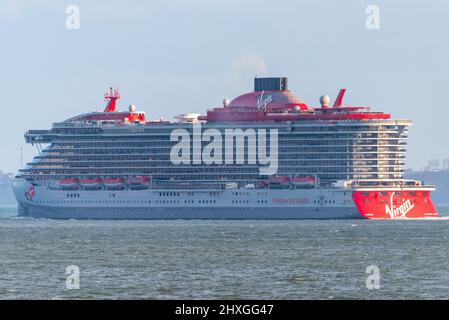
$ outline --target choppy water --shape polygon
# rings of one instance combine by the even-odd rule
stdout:
[[[0,212],[0,299],[34,298],[41,299],[94,298],[119,299],[185,299],[327,299],[331,298],[368,299],[449,298],[449,221],[373,221],[361,220],[291,221],[212,221],[206,220],[182,221],[66,221],[14,218],[15,210],[11,207],[1,207]],[[80,290],[66,290],[66,268],[69,264],[80,267]],[[367,290],[365,282],[367,278],[366,269],[370,264],[380,267],[380,290]]]

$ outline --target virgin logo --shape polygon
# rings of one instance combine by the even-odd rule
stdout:
[[[260,111],[266,111],[267,106],[273,101],[273,99],[271,95],[270,95],[265,98],[263,97],[264,93],[264,91],[262,91],[262,92],[258,99],[257,100],[257,110]]]
[[[395,194],[395,192],[393,192],[390,197],[390,206],[386,205],[386,212],[392,219],[397,218],[404,218],[409,211],[413,209],[415,205],[409,200],[410,199],[403,201],[402,205],[396,206],[395,206],[393,202],[393,198]]]
[[[27,191],[26,190],[25,195],[28,200],[32,201],[35,195],[35,190],[34,186],[30,186],[32,187],[29,187]]]

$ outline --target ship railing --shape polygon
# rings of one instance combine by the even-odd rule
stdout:
[[[50,130],[42,130],[30,129],[25,132],[26,135],[40,135],[49,134],[50,132]]]
[[[392,179],[374,179],[372,180],[351,180],[343,181],[340,185],[346,188],[369,187],[383,187],[410,188],[417,187],[417,188],[425,186],[423,182],[418,180],[410,180],[402,179],[398,180]],[[427,188],[432,186],[426,185]]]
[[[53,128],[67,128],[86,127],[113,127],[117,125],[117,122],[109,121],[75,121],[71,122],[61,122],[53,123]]]

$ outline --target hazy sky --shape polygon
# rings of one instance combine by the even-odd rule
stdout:
[[[415,168],[425,165],[428,159],[449,157],[448,127],[449,105],[442,96],[447,94],[449,87],[449,1],[412,1],[408,0],[370,1],[353,0],[305,1],[183,0],[145,1],[109,1],[0,0],[0,97],[3,119],[0,129],[1,145],[0,170],[14,173],[20,166],[20,147],[23,147],[24,162],[30,161],[37,149],[24,143],[23,134],[27,129],[47,129],[53,123],[81,113],[104,109],[103,94],[110,84],[120,87],[122,97],[119,106],[135,104],[152,118],[170,118],[179,113],[188,112],[204,113],[207,108],[220,105],[222,100],[252,90],[254,75],[288,76],[290,89],[312,106],[316,105],[320,95],[325,93],[334,98],[340,87],[347,87],[346,103],[372,106],[377,110],[388,111],[396,118],[411,118],[414,122],[409,139],[408,166]],[[66,29],[66,7],[73,4],[80,8],[80,30]],[[377,5],[380,10],[380,30],[370,30],[365,27],[368,5]]]

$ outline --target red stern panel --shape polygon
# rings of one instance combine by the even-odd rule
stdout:
[[[380,191],[354,191],[352,196],[356,206],[362,216],[369,219],[395,219],[418,218],[436,218],[438,215],[436,208],[430,196],[430,191],[426,190],[409,190],[393,191],[384,190]]]

